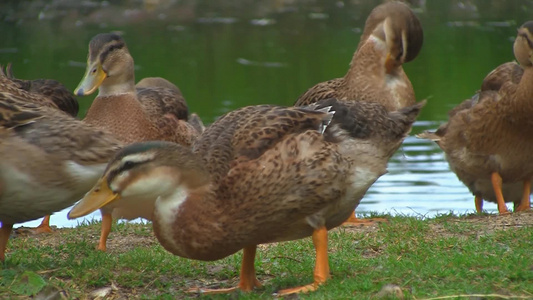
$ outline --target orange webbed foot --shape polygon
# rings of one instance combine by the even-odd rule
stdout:
[[[498,207],[499,214],[501,215],[508,214],[510,213],[507,208],[505,204],[502,191],[502,179],[498,172],[493,172],[491,175],[491,180],[494,192],[495,193]]]
[[[278,291],[275,295],[279,297],[299,293],[305,293],[315,291],[330,278],[330,273],[328,257],[328,245],[327,230],[325,227],[321,227],[313,232],[312,238],[316,253],[316,259],[314,273],[314,279],[313,283],[298,287],[291,288]]]
[[[387,219],[383,218],[375,218],[361,219],[357,218],[354,214],[351,214],[349,218],[345,221],[344,221],[342,225],[347,226],[345,225],[351,226],[355,225],[356,226],[368,226],[375,225],[375,224],[387,222]]]
[[[312,283],[310,284],[298,287],[286,289],[281,290],[274,294],[274,296],[279,297],[281,297],[293,294],[301,293],[305,293],[312,292],[317,290],[321,284],[317,283]]]
[[[46,215],[43,219],[40,225],[34,228],[22,227],[15,229],[16,234],[33,234],[52,233],[53,231],[49,224],[50,222],[50,215]]]
[[[531,181],[529,180],[525,180],[524,183],[523,195],[520,204],[515,208],[515,212],[526,211],[530,211],[531,209],[530,192],[531,194]]]

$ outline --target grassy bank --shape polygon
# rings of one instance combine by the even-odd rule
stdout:
[[[299,297],[306,299],[373,299],[389,287],[409,299],[423,299],[456,295],[495,294],[491,296],[476,296],[476,299],[503,298],[512,299],[533,298],[533,212],[503,216],[443,216],[423,220],[411,217],[388,217],[390,222],[370,227],[341,227],[330,232],[330,263],[332,279],[317,292]],[[18,235],[11,239],[6,261],[0,268],[0,299],[24,298],[32,294],[70,298],[93,298],[99,295],[108,299],[127,298],[159,298],[178,299],[198,296],[184,293],[187,289],[195,286],[210,287],[228,287],[237,283],[241,257],[240,253],[215,262],[201,262],[176,257],[165,251],[153,236],[150,224],[115,224],[108,243],[108,253],[94,251],[99,235],[99,222],[72,229],[60,229],[51,234],[39,236]],[[258,277],[265,287],[248,294],[237,293],[231,298],[248,299],[269,299],[276,290],[311,282],[314,263],[314,252],[310,238],[298,241],[261,246],[255,261]],[[227,299],[226,295],[211,298]]]

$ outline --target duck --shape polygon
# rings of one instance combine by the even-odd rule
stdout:
[[[103,175],[95,186],[68,213],[69,219],[77,218],[117,201],[133,198],[156,198],[153,216],[153,230],[160,244],[169,252],[185,258],[208,261],[220,259],[244,249],[239,284],[235,287],[213,290],[199,288],[194,290],[203,293],[228,293],[236,290],[249,291],[261,286],[255,275],[254,263],[257,245],[312,237],[316,252],[316,259],[313,283],[279,291],[278,296],[313,291],[329,279],[327,240],[328,230],[339,226],[355,208],[370,186],[385,172],[389,156],[404,139],[425,102],[420,103],[390,113],[380,103],[326,99],[305,107],[286,107],[270,105],[247,106],[225,114],[209,126],[191,148],[163,141],[136,143],[123,148],[109,162]]]
[[[481,87],[479,92],[490,91],[499,91],[505,83],[510,83],[516,85],[519,83],[523,74],[523,68],[519,64],[514,61],[510,62],[507,62],[500,65],[493,70],[483,79]]]
[[[158,87],[172,90],[175,96],[183,99],[183,102],[185,102],[183,95],[181,91],[177,86],[166,79],[161,77],[145,77],[138,82],[135,86],[137,95],[140,99],[149,98],[147,97],[153,89]],[[195,129],[198,134],[202,134],[205,129],[205,125],[197,113],[191,113],[187,118],[187,122]],[[181,111],[188,111],[186,109]],[[187,117],[186,115],[181,117]]]
[[[2,91],[15,87],[35,95],[35,97],[26,98],[26,100],[38,105],[54,108],[65,113],[70,116],[76,117],[79,111],[79,103],[70,90],[69,90],[61,83],[52,79],[39,79],[29,80],[17,78],[14,76],[12,64],[8,63],[4,72],[4,67],[0,65],[0,76],[4,76],[4,83],[0,85],[0,91]],[[24,230],[35,234],[52,232],[52,228],[50,226],[50,216],[46,215],[43,219],[40,225],[34,228],[24,228]]]
[[[77,201],[94,185],[105,169],[106,163],[123,145],[109,133],[88,125],[55,108],[37,104],[40,96],[21,89],[5,76],[0,76],[0,85],[2,89],[0,96],[0,165],[0,261],[4,261],[8,240],[14,224],[20,223],[40,218],[73,205]]]
[[[387,110],[394,111],[412,105],[416,102],[415,94],[412,84],[403,69],[403,64],[414,60],[422,48],[423,40],[423,30],[419,19],[407,5],[401,2],[392,1],[376,6],[367,17],[361,38],[350,63],[350,67],[344,77],[332,79],[315,85],[299,96],[294,105],[299,106],[305,106],[331,97],[343,100],[376,102],[385,106]],[[369,225],[379,221],[386,221],[380,218],[366,219],[357,219],[353,213],[345,224]]]
[[[509,213],[505,203],[511,201],[514,205],[514,211],[523,211],[530,210],[531,179],[533,175],[533,161],[531,157],[531,149],[533,149],[533,131],[530,117],[533,112],[531,101],[533,91],[533,21],[527,21],[519,28],[513,47],[514,56],[519,64],[520,70],[513,63],[499,66],[484,79],[481,91],[463,102],[450,111],[448,122],[443,124],[435,132],[429,131],[421,133],[418,137],[434,141],[444,152],[450,168],[469,189],[475,197],[475,208],[478,213],[482,212],[484,200],[497,203],[499,215]]]
[[[38,104],[55,108],[73,117],[76,117],[79,111],[79,103],[70,90],[58,81],[51,79],[40,79],[28,80],[16,78],[13,72],[12,64],[8,63],[4,72],[4,67],[0,65],[0,75],[10,80],[9,86],[13,84],[18,88],[34,94],[41,95],[41,97],[35,97],[31,100]],[[2,86],[0,86],[0,90],[4,90]]]
[[[195,129],[187,123],[188,113],[188,107],[179,89],[169,82],[171,88],[160,85],[146,84],[135,87],[134,61],[123,38],[115,33],[101,33],[92,38],[89,44],[89,53],[85,75],[74,92],[77,96],[87,96],[98,90],[98,94],[87,111],[84,122],[106,129],[117,136],[122,142],[129,143],[148,140],[166,140],[190,146],[198,134]]]
[[[188,109],[187,104],[179,88],[164,78],[149,78],[135,85],[134,61],[123,38],[117,33],[101,33],[93,37],[90,41],[85,75],[73,93],[79,96],[87,96],[98,90],[98,94],[91,104],[83,121],[88,124],[104,129],[114,135],[122,142],[126,144],[143,141],[160,140],[174,142],[190,147],[200,133],[193,125],[187,122],[188,116]],[[107,238],[110,232],[113,219],[133,219],[139,217],[143,217],[150,220],[151,210],[144,211],[140,209],[153,207],[154,198],[151,203],[139,204],[139,207],[133,207],[129,201],[125,207],[116,202],[114,207],[102,207],[102,226],[100,238],[97,249],[103,251],[107,249]]]

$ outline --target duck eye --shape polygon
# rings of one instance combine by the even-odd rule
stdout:
[[[97,71],[97,69],[95,68],[90,72],[93,74],[95,74]]]
[[[124,163],[122,169],[125,170],[131,169],[135,164],[133,161],[127,161],[125,162]]]

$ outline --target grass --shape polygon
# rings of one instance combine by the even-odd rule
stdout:
[[[386,216],[390,222],[369,227],[343,227],[330,231],[329,239],[331,279],[315,293],[293,297],[307,299],[376,299],[385,286],[396,288],[407,299],[425,299],[439,297],[458,299],[460,295],[484,294],[475,299],[503,298],[508,299],[533,298],[533,212],[502,216],[462,216],[444,215],[427,219]],[[72,229],[60,229],[51,234],[38,236],[16,236],[10,240],[6,261],[0,268],[0,299],[25,298],[29,295],[90,299],[100,295],[107,299],[122,298],[154,299],[182,299],[192,297],[211,299],[227,299],[228,295],[206,296],[186,294],[186,289],[193,287],[229,287],[237,284],[241,253],[213,262],[194,261],[174,256],[164,250],[153,236],[150,224],[116,223],[108,243],[108,251],[104,253],[94,250],[99,237],[100,223],[91,223]],[[249,299],[270,299],[276,290],[311,283],[314,264],[314,250],[310,239],[260,246],[256,259],[257,277],[265,286],[251,293],[233,293],[230,298]]]

